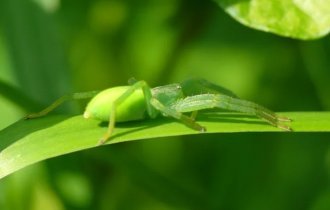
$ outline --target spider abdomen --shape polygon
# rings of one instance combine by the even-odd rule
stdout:
[[[119,86],[104,90],[99,93],[94,97],[91,100],[88,104],[84,113],[84,118],[93,118],[98,119],[105,122],[109,121],[109,118],[111,114],[112,110],[113,103],[127,91],[131,86]],[[146,107],[143,92],[141,89],[137,89],[130,95],[121,103],[116,107],[116,122],[124,122],[145,119],[147,115],[146,112]]]

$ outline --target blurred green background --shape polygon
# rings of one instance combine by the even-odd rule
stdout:
[[[45,106],[63,94],[77,91],[94,90],[125,84],[130,77],[146,80],[152,87],[183,80],[189,77],[202,77],[232,90],[240,96],[264,105],[276,111],[324,111],[330,109],[330,40],[329,35],[319,40],[305,42],[281,37],[247,28],[232,19],[212,1],[198,0],[137,1],[125,0],[0,0],[0,129],[4,128],[22,117],[27,113]],[[216,134],[157,139],[117,144],[62,156],[39,163],[22,170],[0,181],[0,210],[61,210],[65,209],[144,210],[180,210],[197,209],[254,210],[258,209],[277,210],[307,209],[312,210],[330,210],[330,190],[329,186],[330,170],[330,135],[325,133],[247,133],[243,134]],[[71,102],[59,109],[60,113],[82,113],[85,102]]]

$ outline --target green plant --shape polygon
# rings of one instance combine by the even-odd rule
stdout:
[[[330,11],[329,4],[324,5],[322,4],[312,4],[314,7],[306,7],[303,1],[299,2],[287,1],[278,2],[272,1],[255,1],[251,2],[243,1],[224,1],[218,0],[219,4],[230,14],[239,21],[254,28],[277,33],[281,35],[304,39],[316,38],[325,35],[330,29]],[[2,139],[15,139],[18,141],[12,145],[8,144],[1,144],[9,147],[2,147],[1,165],[1,169],[3,176],[12,172],[19,168],[44,159],[55,156],[78,150],[91,147],[90,142],[80,141],[87,143],[83,145],[76,144],[73,138],[81,135],[81,130],[84,130],[82,124],[75,121],[72,123],[72,119],[80,119],[79,117],[73,118],[60,118],[55,119],[64,119],[59,128],[52,126],[49,128],[43,128],[41,134],[35,134],[39,137],[29,137],[31,150],[26,150],[27,146],[24,144],[26,136],[36,136],[32,133],[37,132],[38,122],[35,126],[25,130],[24,135],[16,134],[23,138],[12,137],[14,132],[10,130],[14,129],[19,131],[23,124],[29,124],[34,125],[34,123],[21,121],[16,126],[12,126],[4,131],[0,133]],[[210,132],[231,132],[252,131],[256,132],[261,131],[274,131],[274,129],[265,129],[262,125],[253,126],[249,123],[245,124],[243,123],[238,125],[234,123],[228,127],[234,128],[227,130],[222,128],[223,124],[220,121],[218,127],[216,122],[211,122],[210,128]],[[330,131],[328,123],[319,123],[311,129],[309,128],[310,124],[316,122],[316,117],[311,121],[300,121],[299,119],[305,119],[306,117],[315,114],[305,113],[300,113],[293,119],[298,125],[298,127],[293,126],[295,131]],[[54,151],[54,147],[46,140],[51,138],[42,136],[45,134],[52,134],[52,130],[56,129],[70,130],[69,125],[76,131],[75,135],[73,131],[67,136],[58,135],[54,140],[64,140],[58,150]],[[130,137],[125,135],[119,134],[120,138],[114,138],[110,143],[132,140],[150,138],[154,135],[148,135],[152,131],[147,130],[134,137]],[[164,128],[159,124],[156,129],[161,129],[165,135],[156,135],[155,137],[176,135],[177,133],[181,134],[177,129],[178,125],[174,124],[174,127]],[[133,128],[127,128],[118,133],[130,133],[136,129],[139,130],[140,124],[128,123]],[[49,116],[41,121],[43,125],[53,124],[55,120]],[[328,117],[328,113],[317,113],[316,116],[320,118],[323,122],[327,122]],[[43,149],[38,152],[37,146],[40,145],[41,138],[45,144],[49,144],[45,147],[50,149],[50,151]],[[92,140],[96,138],[94,135],[85,135],[84,138]],[[12,158],[16,156],[20,157],[19,163],[12,162]],[[29,161],[25,160],[29,156],[33,157],[33,152],[37,157]],[[93,122],[94,130],[104,130],[99,128]],[[193,134],[193,132],[188,132],[183,128],[183,134]],[[6,151],[11,151],[11,148],[16,148],[16,152],[12,153]],[[148,121],[143,127],[149,124],[154,124]],[[8,162],[11,162],[12,166],[8,166]],[[91,127],[86,130],[93,130]],[[20,152],[25,151],[26,155]],[[306,13],[311,14],[306,17]],[[28,129],[30,133],[25,133]],[[323,18],[316,19],[318,16]],[[60,148],[65,148],[63,151]],[[99,133],[99,131],[94,132]]]
[[[81,116],[74,116],[57,115],[26,121],[22,120],[12,125],[4,130],[0,133],[1,142],[0,171],[0,179],[5,176],[33,163],[61,155],[85,149],[96,147],[96,140],[105,133],[107,129],[106,125],[102,124],[97,120],[86,120]],[[188,135],[203,135],[181,124],[170,119],[161,118],[156,120],[147,120],[140,122],[132,122],[120,123],[114,131],[112,138],[106,144],[111,144],[129,141],[140,140],[161,137]],[[281,130],[270,126],[258,119],[250,116],[234,113],[212,112],[203,114],[200,116],[198,121],[208,128],[208,134],[215,133],[258,132],[281,132]],[[294,132],[330,132],[330,112],[300,112],[295,113],[279,113],[293,119],[292,126]]]
[[[328,171],[329,107],[329,36],[325,36],[329,31],[329,1],[286,1],[282,0],[224,1],[181,0],[177,1],[95,1],[85,0],[61,1],[55,0],[41,1],[2,0],[0,4],[0,106],[1,112],[0,127],[10,126],[0,131],[0,176],[5,178],[0,181],[0,208],[20,210],[33,209],[150,209],[268,209],[272,210],[311,209],[327,209],[329,205]],[[54,99],[66,93],[107,88],[124,84],[132,76],[145,79],[152,87],[166,84],[192,77],[202,77],[230,88],[241,96],[269,107],[293,119],[292,127],[296,132],[281,132],[258,119],[235,113],[202,113],[198,118],[198,122],[207,127],[210,134],[200,134],[170,119],[157,119],[153,121],[119,123],[113,138],[109,143],[130,142],[92,149],[98,139],[106,130],[106,125],[93,120],[87,121],[80,116],[87,102],[65,104],[48,117],[27,121],[13,122],[27,114],[45,107]],[[263,33],[238,24],[234,19],[250,27],[272,33]],[[34,166],[8,176],[16,171],[37,162]],[[133,141],[148,138],[152,141]],[[226,12],[218,9],[217,2]]]

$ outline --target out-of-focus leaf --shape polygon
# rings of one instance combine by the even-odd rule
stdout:
[[[36,102],[28,97],[21,91],[17,88],[5,82],[0,80],[0,92],[4,97],[13,102],[18,106],[26,111],[30,111],[35,110],[40,107],[37,102]]]
[[[46,12],[35,2],[43,2],[39,0],[32,1],[10,0],[2,0],[0,3],[0,18],[3,28],[3,35],[6,42],[6,48],[11,63],[13,74],[18,85],[23,91],[25,95],[38,102],[47,104],[48,100],[54,98],[58,95],[64,95],[70,88],[70,75],[67,66],[67,60],[64,47],[57,20],[55,16]]]
[[[302,39],[314,39],[326,35],[330,30],[330,0],[214,0],[217,2],[234,18],[245,25],[250,27],[268,32],[272,32],[284,36]]]

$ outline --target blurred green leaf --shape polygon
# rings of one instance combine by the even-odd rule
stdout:
[[[268,32],[272,32],[284,36],[302,39],[314,39],[326,35],[330,30],[330,0],[284,0],[255,0],[251,1],[243,0],[214,0],[218,3],[234,18],[241,23],[250,27]]]
[[[40,107],[37,102],[36,102],[30,98],[25,94],[17,88],[1,80],[0,81],[0,93],[1,93],[3,97],[7,98],[9,100],[14,103],[21,108],[26,111],[30,111],[35,110],[40,108]]]
[[[37,119],[29,120],[21,120],[5,129],[0,132],[0,146],[1,150],[0,157],[0,178],[10,174],[26,166],[42,160],[80,150],[96,147],[99,139],[106,130],[108,125],[95,120],[86,120],[81,116],[66,116],[56,115]],[[119,123],[115,130],[112,139],[107,143],[110,144],[128,141],[160,137],[201,134],[172,119],[162,118],[154,120],[148,120],[140,122]],[[281,131],[280,129],[273,127],[253,117],[234,113],[205,113],[199,117],[199,122],[208,128],[208,133],[254,132],[272,132]],[[293,119],[292,128],[297,132],[330,132],[330,112],[302,112],[300,113],[281,113]]]
[[[12,68],[12,73],[19,86],[25,95],[38,102],[47,104],[47,99],[53,98],[57,95],[62,95],[68,91],[71,87],[66,54],[62,37],[59,33],[60,30],[56,16],[45,11],[53,9],[49,8],[44,10],[40,3],[47,4],[44,0],[25,1],[17,0],[4,0],[0,2],[0,18],[2,25],[3,35],[6,42],[6,47]],[[48,4],[56,4],[56,0],[48,1]],[[52,6],[54,11],[56,6]]]

